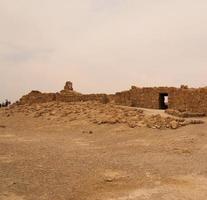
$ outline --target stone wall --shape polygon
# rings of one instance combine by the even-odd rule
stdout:
[[[174,109],[183,111],[187,111],[203,113],[207,114],[207,88],[189,89],[186,87],[178,88],[170,87],[138,88],[139,87],[132,86],[131,90],[116,93],[113,97],[114,102],[117,104],[146,108],[157,109],[161,108],[160,107],[160,93],[167,93],[168,95],[168,105],[170,109]]]
[[[64,89],[57,93],[44,93],[37,91],[33,91],[26,95],[21,98],[18,103],[21,104],[25,104],[44,103],[54,101],[69,102],[88,101],[98,101],[104,103],[110,102],[109,101],[109,99],[107,95],[105,94],[82,94],[75,91],[73,91],[72,84],[71,82],[66,82]]]
[[[169,87],[171,88],[165,87],[156,87],[152,88],[148,87],[144,88],[140,88],[133,86],[132,87],[130,90],[116,93],[114,97],[115,103],[118,104],[126,105],[130,106],[141,107],[146,108],[159,109],[160,106],[159,101],[159,94],[161,93],[165,93],[169,94],[169,101],[171,101],[170,98],[170,93],[177,89],[175,88]]]
[[[70,95],[58,93],[57,95],[56,93],[56,101],[69,102],[88,101],[98,101],[103,103],[107,103],[109,101],[107,95],[105,94],[88,94],[74,95]]]
[[[31,91],[29,94],[25,95],[19,100],[19,104],[27,104],[40,103],[44,103],[54,101],[56,100],[56,94],[54,93],[42,93],[38,91]]]
[[[19,104],[29,104],[40,103],[44,103],[53,101],[70,102],[89,101],[98,101],[104,103],[110,102],[106,94],[95,94],[77,95],[64,95],[60,93],[42,93],[38,91],[32,91],[27,95],[23,96],[19,101]]]
[[[170,108],[176,109],[182,111],[187,111],[203,113],[207,114],[207,88],[201,88],[197,89],[179,89],[174,91],[170,93],[170,97],[171,101],[169,107]]]
[[[130,90],[125,91],[110,95],[102,94],[83,94],[73,91],[72,82],[66,82],[65,89],[58,93],[42,93],[38,91],[33,91],[26,95],[21,98],[19,102],[21,104],[26,104],[41,103],[53,101],[73,102],[82,101],[98,101],[103,103],[112,102],[116,104],[130,106],[155,109],[160,109],[160,94],[164,93],[168,94],[168,107],[175,110],[195,112],[203,113],[207,114],[207,88],[199,88],[197,89],[193,88],[189,88],[186,86],[181,86],[181,88],[169,87],[147,87],[141,88],[132,86]]]

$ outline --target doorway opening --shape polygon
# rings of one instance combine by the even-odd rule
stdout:
[[[168,93],[160,93],[159,96],[159,103],[160,109],[164,109],[162,110],[168,109]]]

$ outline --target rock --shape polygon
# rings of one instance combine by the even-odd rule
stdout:
[[[128,125],[130,128],[134,128],[138,126],[137,125],[136,122],[130,121],[128,121]]]
[[[38,111],[42,108],[41,107],[40,105],[36,105],[35,108],[36,111]]]
[[[173,116],[185,118],[198,117],[205,117],[205,113],[192,112],[186,111],[182,111],[171,109],[167,109],[166,111],[165,109],[165,113],[170,114],[168,115],[173,115]]]
[[[109,122],[107,123],[112,124],[116,124],[118,122],[117,119],[116,119],[113,117],[107,121]]]
[[[107,170],[104,174],[104,181],[110,183],[116,181],[117,181],[122,178],[125,177],[125,174],[123,174],[118,171]]]
[[[105,177],[104,180],[106,182],[113,182],[114,180],[114,178],[112,177]]]
[[[86,120],[89,122],[94,123],[99,125],[104,124],[127,124],[130,128],[141,127],[146,127],[154,129],[176,129],[182,126],[190,124],[195,124],[204,123],[203,121],[197,120],[187,120],[182,118],[164,117],[163,115],[157,114],[151,115],[146,112],[140,109],[114,105],[112,104],[105,104],[95,101],[89,101],[85,102],[50,102],[32,105],[20,105],[1,113],[5,116],[7,115],[14,115],[17,113],[24,113],[24,115],[30,115],[36,118],[41,117],[46,120],[54,120],[64,122],[70,122],[81,119],[82,120]],[[87,134],[94,134],[90,131],[86,131]],[[167,110],[171,113],[175,112],[172,110]]]
[[[160,129],[161,129],[162,126],[160,125],[155,125],[155,128]]]
[[[174,120],[170,122],[170,127],[173,129],[177,129],[179,127],[179,123],[176,121]]]
[[[137,125],[139,127],[146,127],[146,123],[145,125],[144,121],[139,121]]]
[[[50,113],[51,117],[52,116],[56,115],[57,112],[54,110],[51,112]]]
[[[93,131],[89,130],[91,131],[87,131],[83,130],[82,133],[94,134],[93,133]]]
[[[190,120],[190,124],[201,124],[206,123],[204,121],[200,120]]]
[[[37,118],[42,116],[42,113],[38,112],[37,111],[34,115],[34,118]]]
[[[191,154],[193,152],[189,149],[184,149],[183,148],[182,153],[187,154]]]
[[[61,115],[61,117],[67,117],[68,115],[68,113],[67,112],[63,112]]]

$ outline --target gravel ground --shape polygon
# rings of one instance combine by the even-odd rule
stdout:
[[[57,122],[16,113],[8,118],[0,114],[0,199],[3,200],[178,200],[204,200],[207,196],[207,123],[186,126],[174,130],[168,129],[162,130],[143,127],[131,128],[125,124],[95,124],[81,118],[77,120],[68,122],[59,120]],[[207,122],[207,118],[203,118],[204,121]],[[147,112],[153,113],[153,110]]]

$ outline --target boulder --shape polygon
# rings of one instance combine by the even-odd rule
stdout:
[[[176,121],[174,120],[170,122],[170,127],[173,129],[177,129],[179,127],[179,123]]]

